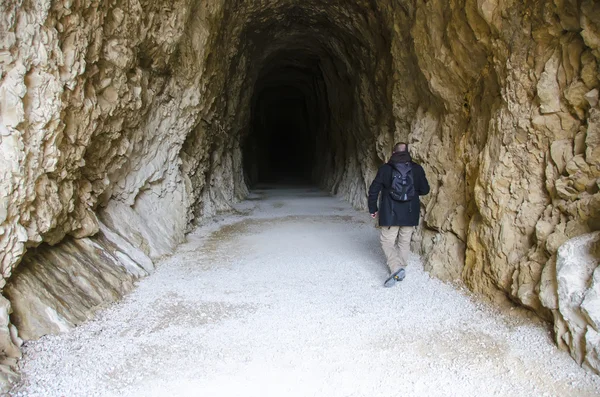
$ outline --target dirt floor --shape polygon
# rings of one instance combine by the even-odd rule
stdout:
[[[547,326],[515,314],[497,311],[459,288],[428,277],[414,254],[405,280],[394,288],[382,288],[387,272],[378,240],[378,232],[368,214],[356,212],[344,202],[313,189],[260,189],[237,208],[239,213],[217,218],[198,228],[172,257],[160,264],[156,272],[140,282],[135,291],[91,321],[66,334],[45,337],[26,346],[21,368],[24,380],[11,392],[15,396],[344,396],[600,396],[600,378],[579,367],[568,354],[555,348]]]

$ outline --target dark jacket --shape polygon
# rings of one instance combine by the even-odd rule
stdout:
[[[392,167],[391,162],[380,167],[376,176],[369,189],[368,196],[368,202],[369,212],[373,214],[379,211],[379,226],[416,226],[419,224],[420,204],[419,196],[429,194],[430,188],[424,170],[419,164],[412,162],[412,171],[416,195],[410,202],[400,202],[393,200],[390,196],[389,192],[392,180]],[[378,197],[380,192],[382,193],[378,209]]]

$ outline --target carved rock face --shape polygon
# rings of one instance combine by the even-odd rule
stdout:
[[[473,290],[503,302],[508,298],[559,324],[565,323],[557,302],[556,257],[562,243],[600,228],[600,109],[598,105],[600,42],[600,6],[594,0],[533,3],[448,1],[315,1],[277,0],[237,2],[227,0],[179,1],[120,0],[113,2],[43,2],[27,8],[10,1],[0,7],[0,257],[3,288],[8,280],[19,294],[8,293],[18,317],[43,315],[22,309],[41,295],[40,284],[19,284],[26,272],[10,280],[27,249],[41,245],[24,263],[29,268],[43,265],[44,249],[66,259],[72,239],[91,239],[82,246],[89,247],[111,235],[111,255],[123,263],[136,262],[148,271],[150,261],[169,254],[198,220],[228,209],[231,202],[246,196],[248,183],[290,176],[308,178],[328,191],[342,196],[359,208],[366,207],[366,189],[395,141],[408,141],[413,158],[425,167],[433,191],[424,201],[423,221],[414,241],[432,275],[448,280],[462,280]],[[11,343],[8,319],[2,344],[8,357],[19,354]],[[557,325],[557,341],[569,338],[573,330]],[[66,269],[74,264],[65,259],[57,262]],[[21,317],[17,324],[35,324]],[[29,335],[49,331],[42,327]]]

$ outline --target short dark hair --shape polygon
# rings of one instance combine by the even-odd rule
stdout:
[[[399,152],[403,152],[408,151],[408,144],[404,142],[399,142],[395,144],[393,148],[393,153]]]

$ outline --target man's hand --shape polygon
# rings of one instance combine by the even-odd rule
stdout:
[[[371,215],[372,218],[376,218],[376,217],[378,213],[379,212],[376,212],[372,214]]]

